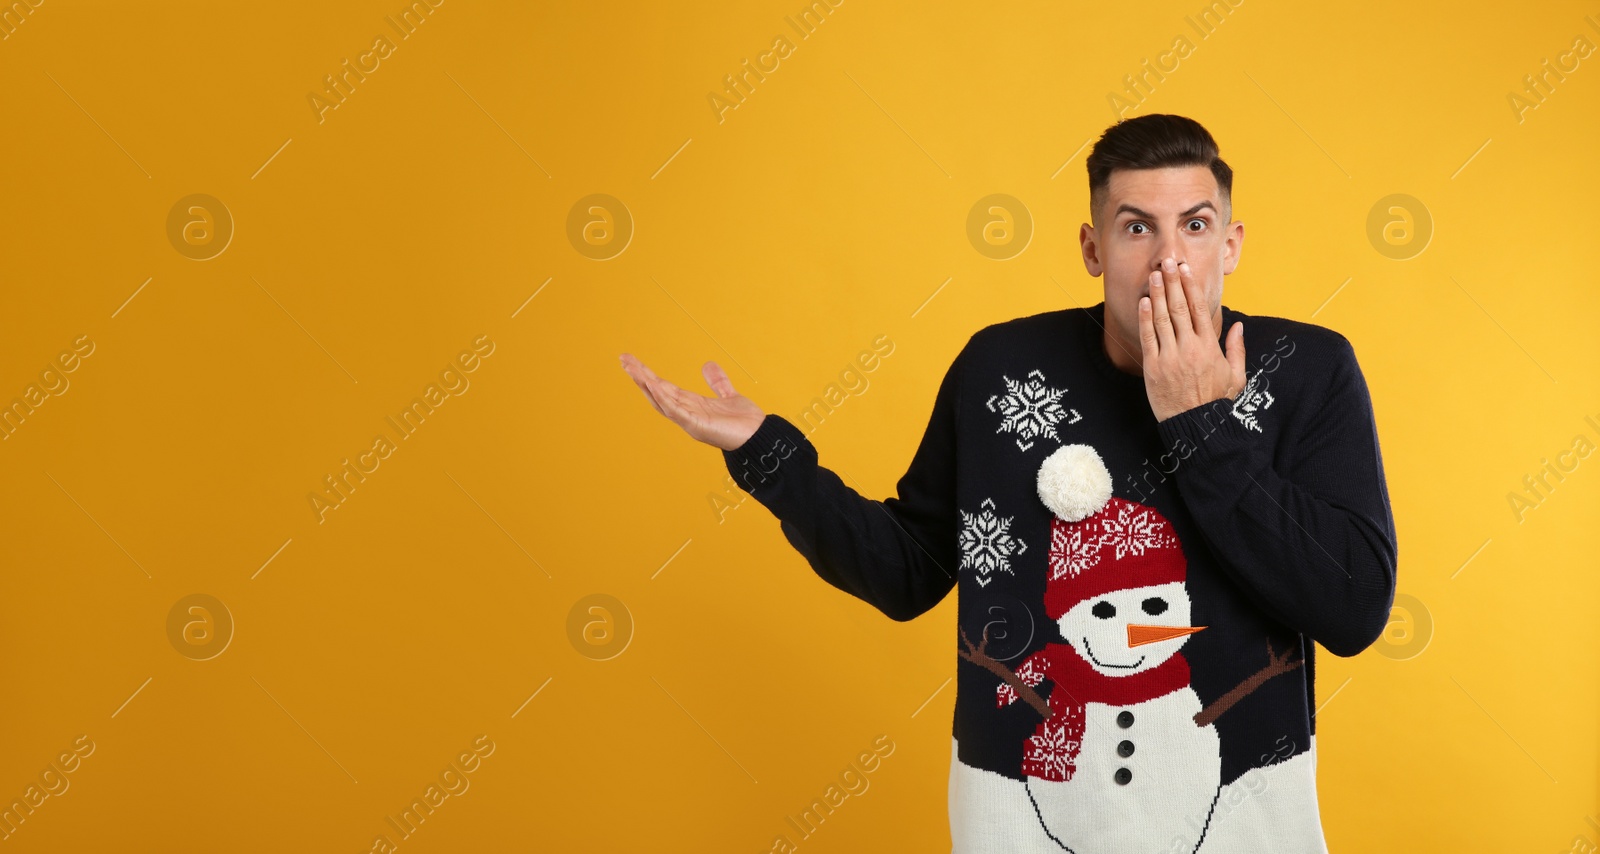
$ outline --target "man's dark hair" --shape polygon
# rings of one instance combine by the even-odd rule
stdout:
[[[1216,141],[1202,125],[1190,118],[1169,114],[1150,114],[1120,121],[1107,129],[1096,143],[1086,161],[1090,191],[1091,219],[1098,228],[1101,209],[1106,203],[1111,173],[1117,169],[1150,169],[1177,166],[1203,166],[1210,169],[1216,180],[1224,209],[1219,215],[1231,212],[1232,169],[1221,159]]]

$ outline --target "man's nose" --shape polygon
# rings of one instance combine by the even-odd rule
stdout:
[[[1163,270],[1165,259],[1172,258],[1176,264],[1181,264],[1186,260],[1179,247],[1175,242],[1170,244],[1163,243],[1157,247],[1157,252],[1152,259],[1151,270]]]

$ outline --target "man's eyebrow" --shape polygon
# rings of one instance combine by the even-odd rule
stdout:
[[[1126,212],[1148,219],[1156,219],[1155,215],[1123,202],[1114,213],[1113,220]],[[1188,217],[1204,209],[1211,209],[1215,214],[1216,208],[1209,200],[1205,200],[1178,214],[1179,218]]]

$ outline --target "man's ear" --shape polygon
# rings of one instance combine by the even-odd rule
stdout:
[[[1083,258],[1087,272],[1094,277],[1100,277],[1104,271],[1102,261],[1099,257],[1098,236],[1093,226],[1084,222],[1080,227],[1080,244]]]
[[[1243,221],[1234,221],[1229,224],[1225,237],[1225,252],[1223,262],[1223,275],[1233,274],[1240,260],[1245,227]]]

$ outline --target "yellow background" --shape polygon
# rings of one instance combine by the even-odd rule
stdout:
[[[1243,259],[1223,298],[1234,309],[1326,324],[1353,340],[1374,399],[1400,541],[1399,591],[1417,600],[1386,639],[1354,659],[1318,656],[1319,784],[1332,851],[1568,851],[1577,835],[1597,842],[1597,521],[1600,457],[1590,457],[1519,523],[1506,498],[1582,433],[1600,443],[1594,240],[1600,229],[1600,56],[1592,55],[1519,119],[1507,96],[1581,37],[1600,44],[1600,2],[1559,2],[1477,12],[1452,4],[1240,2],[1206,39],[1188,24],[1201,4],[840,3],[808,39],[789,28],[800,2],[601,4],[443,3],[405,40],[384,21],[401,3],[93,3],[44,0],[0,44],[4,96],[0,401],[19,396],[78,335],[97,345],[69,381],[2,443],[0,799],[18,798],[80,733],[97,747],[9,840],[10,851],[362,851],[482,733],[496,749],[399,851],[762,851],[881,734],[896,748],[800,851],[946,850],[955,595],[915,622],[899,625],[818,580],[753,499],[717,517],[708,495],[731,491],[720,456],[655,413],[616,362],[628,350],[680,385],[705,392],[698,367],[713,358],[758,405],[792,418],[880,334],[895,351],[812,436],[823,461],[872,498],[888,497],[921,435],[939,378],[967,336],[988,323],[1101,299],[1075,242],[1088,210],[1082,147],[1118,118],[1107,95],[1184,35],[1195,49],[1127,115],[1176,112],[1204,122],[1235,170],[1234,214],[1248,224]],[[307,497],[377,437],[480,334],[497,346],[453,396],[320,524]],[[969,207],[992,192],[1021,199],[1036,228],[1026,251],[1004,262],[979,255],[963,231]],[[1381,255],[1365,229],[1374,202],[1395,192],[1418,198],[1435,224],[1425,252],[1404,261]],[[594,192],[621,200],[637,229],[621,255],[591,261],[567,237],[568,210]],[[236,224],[221,255],[191,261],[166,236],[168,210],[193,192],[218,198]],[[236,623],[226,650],[191,661],[166,632],[173,604],[195,592],[217,597]],[[622,654],[597,662],[568,628],[569,611],[591,593],[615,596],[634,623]],[[796,48],[720,123],[707,96],[781,34]],[[320,122],[307,96],[383,33],[396,49]]]

